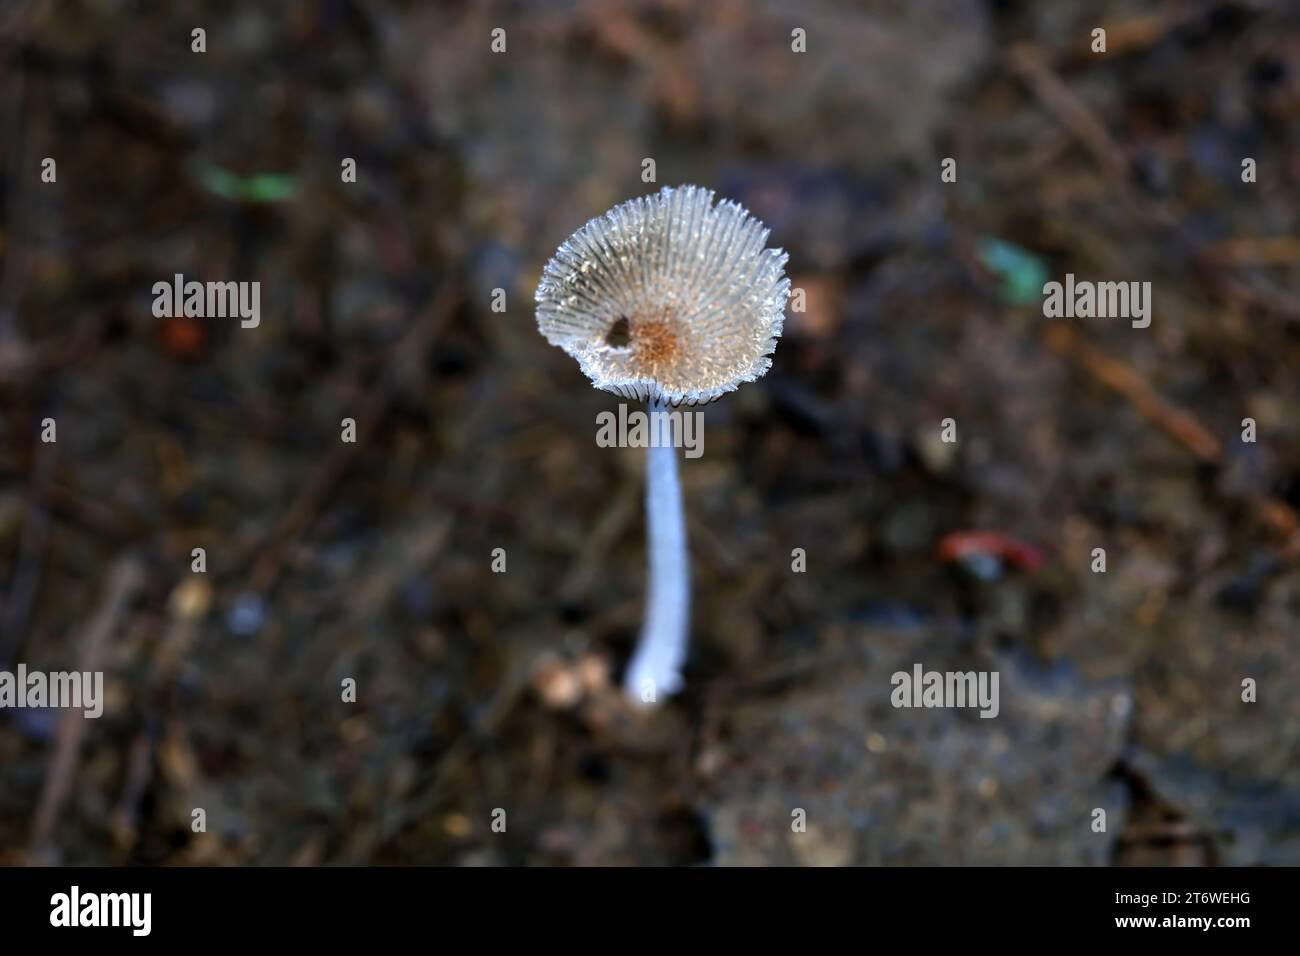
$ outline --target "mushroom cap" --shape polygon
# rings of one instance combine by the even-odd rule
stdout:
[[[655,400],[673,405],[706,403],[767,372],[782,327],[790,283],[783,273],[788,257],[783,250],[764,248],[770,231],[738,204],[727,199],[714,204],[714,191],[685,185],[627,201],[588,222],[563,243],[545,267],[536,295],[538,328],[547,340],[575,357],[594,386],[634,400]]]

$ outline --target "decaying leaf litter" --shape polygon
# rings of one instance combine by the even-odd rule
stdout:
[[[106,652],[107,715],[78,729],[40,712],[0,720],[0,852],[6,862],[145,863],[913,863],[1298,862],[1300,728],[1294,509],[1297,505],[1296,242],[1297,19],[1283,4],[1107,5],[1109,56],[1088,56],[1089,6],[926,1],[859,12],[811,2],[798,25],[783,4],[592,3],[563,9],[231,4],[200,59],[175,41],[190,29],[175,13],[123,20],[104,7],[3,21],[5,166],[0,342],[4,397],[0,500],[5,654],[54,669]],[[753,209],[785,249],[808,311],[790,314],[772,372],[707,412],[708,451],[685,475],[696,591],[688,691],[649,721],[627,714],[615,691],[637,631],[643,557],[637,450],[596,449],[591,424],[610,403],[535,334],[530,294],[547,254],[583,220],[634,194],[646,155],[663,183],[701,182]],[[1150,330],[1103,322],[1047,323],[1028,287],[1067,272],[1152,280],[1157,306]],[[261,328],[151,317],[147,289],[176,273],[261,279],[268,314]],[[889,674],[918,660],[935,669],[999,668],[1005,701],[998,720],[889,707]],[[975,568],[943,558],[939,543],[974,530],[1008,543]],[[20,174],[57,154],[59,189],[35,189]],[[485,37],[507,22],[510,52],[491,59]],[[42,446],[33,423],[58,419],[58,446]],[[805,61],[788,52],[792,25],[811,36]],[[339,185],[339,157],[358,158],[358,183]],[[1111,808],[1107,835],[1085,826],[1094,806]],[[1259,703],[1240,704],[1240,676],[1259,680]],[[960,426],[958,446],[934,441],[944,417]],[[1240,183],[1240,156],[1259,160],[1259,182]],[[361,440],[340,445],[337,423],[351,414]],[[205,578],[188,573],[193,546],[210,555]],[[938,181],[943,156],[959,158],[958,183]],[[808,810],[805,839],[790,835],[791,808]],[[339,703],[343,677],[362,688],[357,705]],[[494,547],[508,550],[508,573],[488,572]],[[807,549],[808,573],[790,573],[793,547]],[[1107,548],[1107,573],[1089,571],[1095,546]],[[490,832],[495,807],[508,808],[507,833]],[[1246,416],[1259,424],[1257,444],[1239,441]],[[507,290],[507,313],[488,310],[494,288]],[[189,830],[197,806],[207,808],[207,833]]]

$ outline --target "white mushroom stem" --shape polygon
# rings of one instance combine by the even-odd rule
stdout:
[[[681,669],[685,659],[689,634],[690,574],[683,509],[672,420],[665,404],[652,399],[649,406],[652,437],[647,452],[646,511],[647,515],[649,577],[646,610],[638,646],[625,675],[624,689],[635,702],[648,705],[657,703],[682,687]]]

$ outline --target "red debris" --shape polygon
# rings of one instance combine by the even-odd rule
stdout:
[[[1032,544],[1000,532],[992,531],[965,530],[948,533],[938,544],[937,553],[943,561],[956,561],[973,555],[984,554],[994,556],[1012,567],[1031,572],[1038,571],[1046,560],[1041,549]]]

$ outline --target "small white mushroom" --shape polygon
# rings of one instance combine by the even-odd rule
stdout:
[[[633,400],[648,401],[652,415],[674,406],[706,403],[766,373],[782,327],[790,283],[784,274],[785,252],[765,247],[769,231],[740,205],[726,199],[715,204],[713,191],[687,185],[625,202],[585,224],[560,246],[545,268],[536,295],[538,327],[546,339],[575,357],[594,386]],[[679,691],[689,629],[689,564],[674,442],[648,448],[646,501],[648,528],[649,591],[641,640],[623,681],[634,701],[649,702]]]

